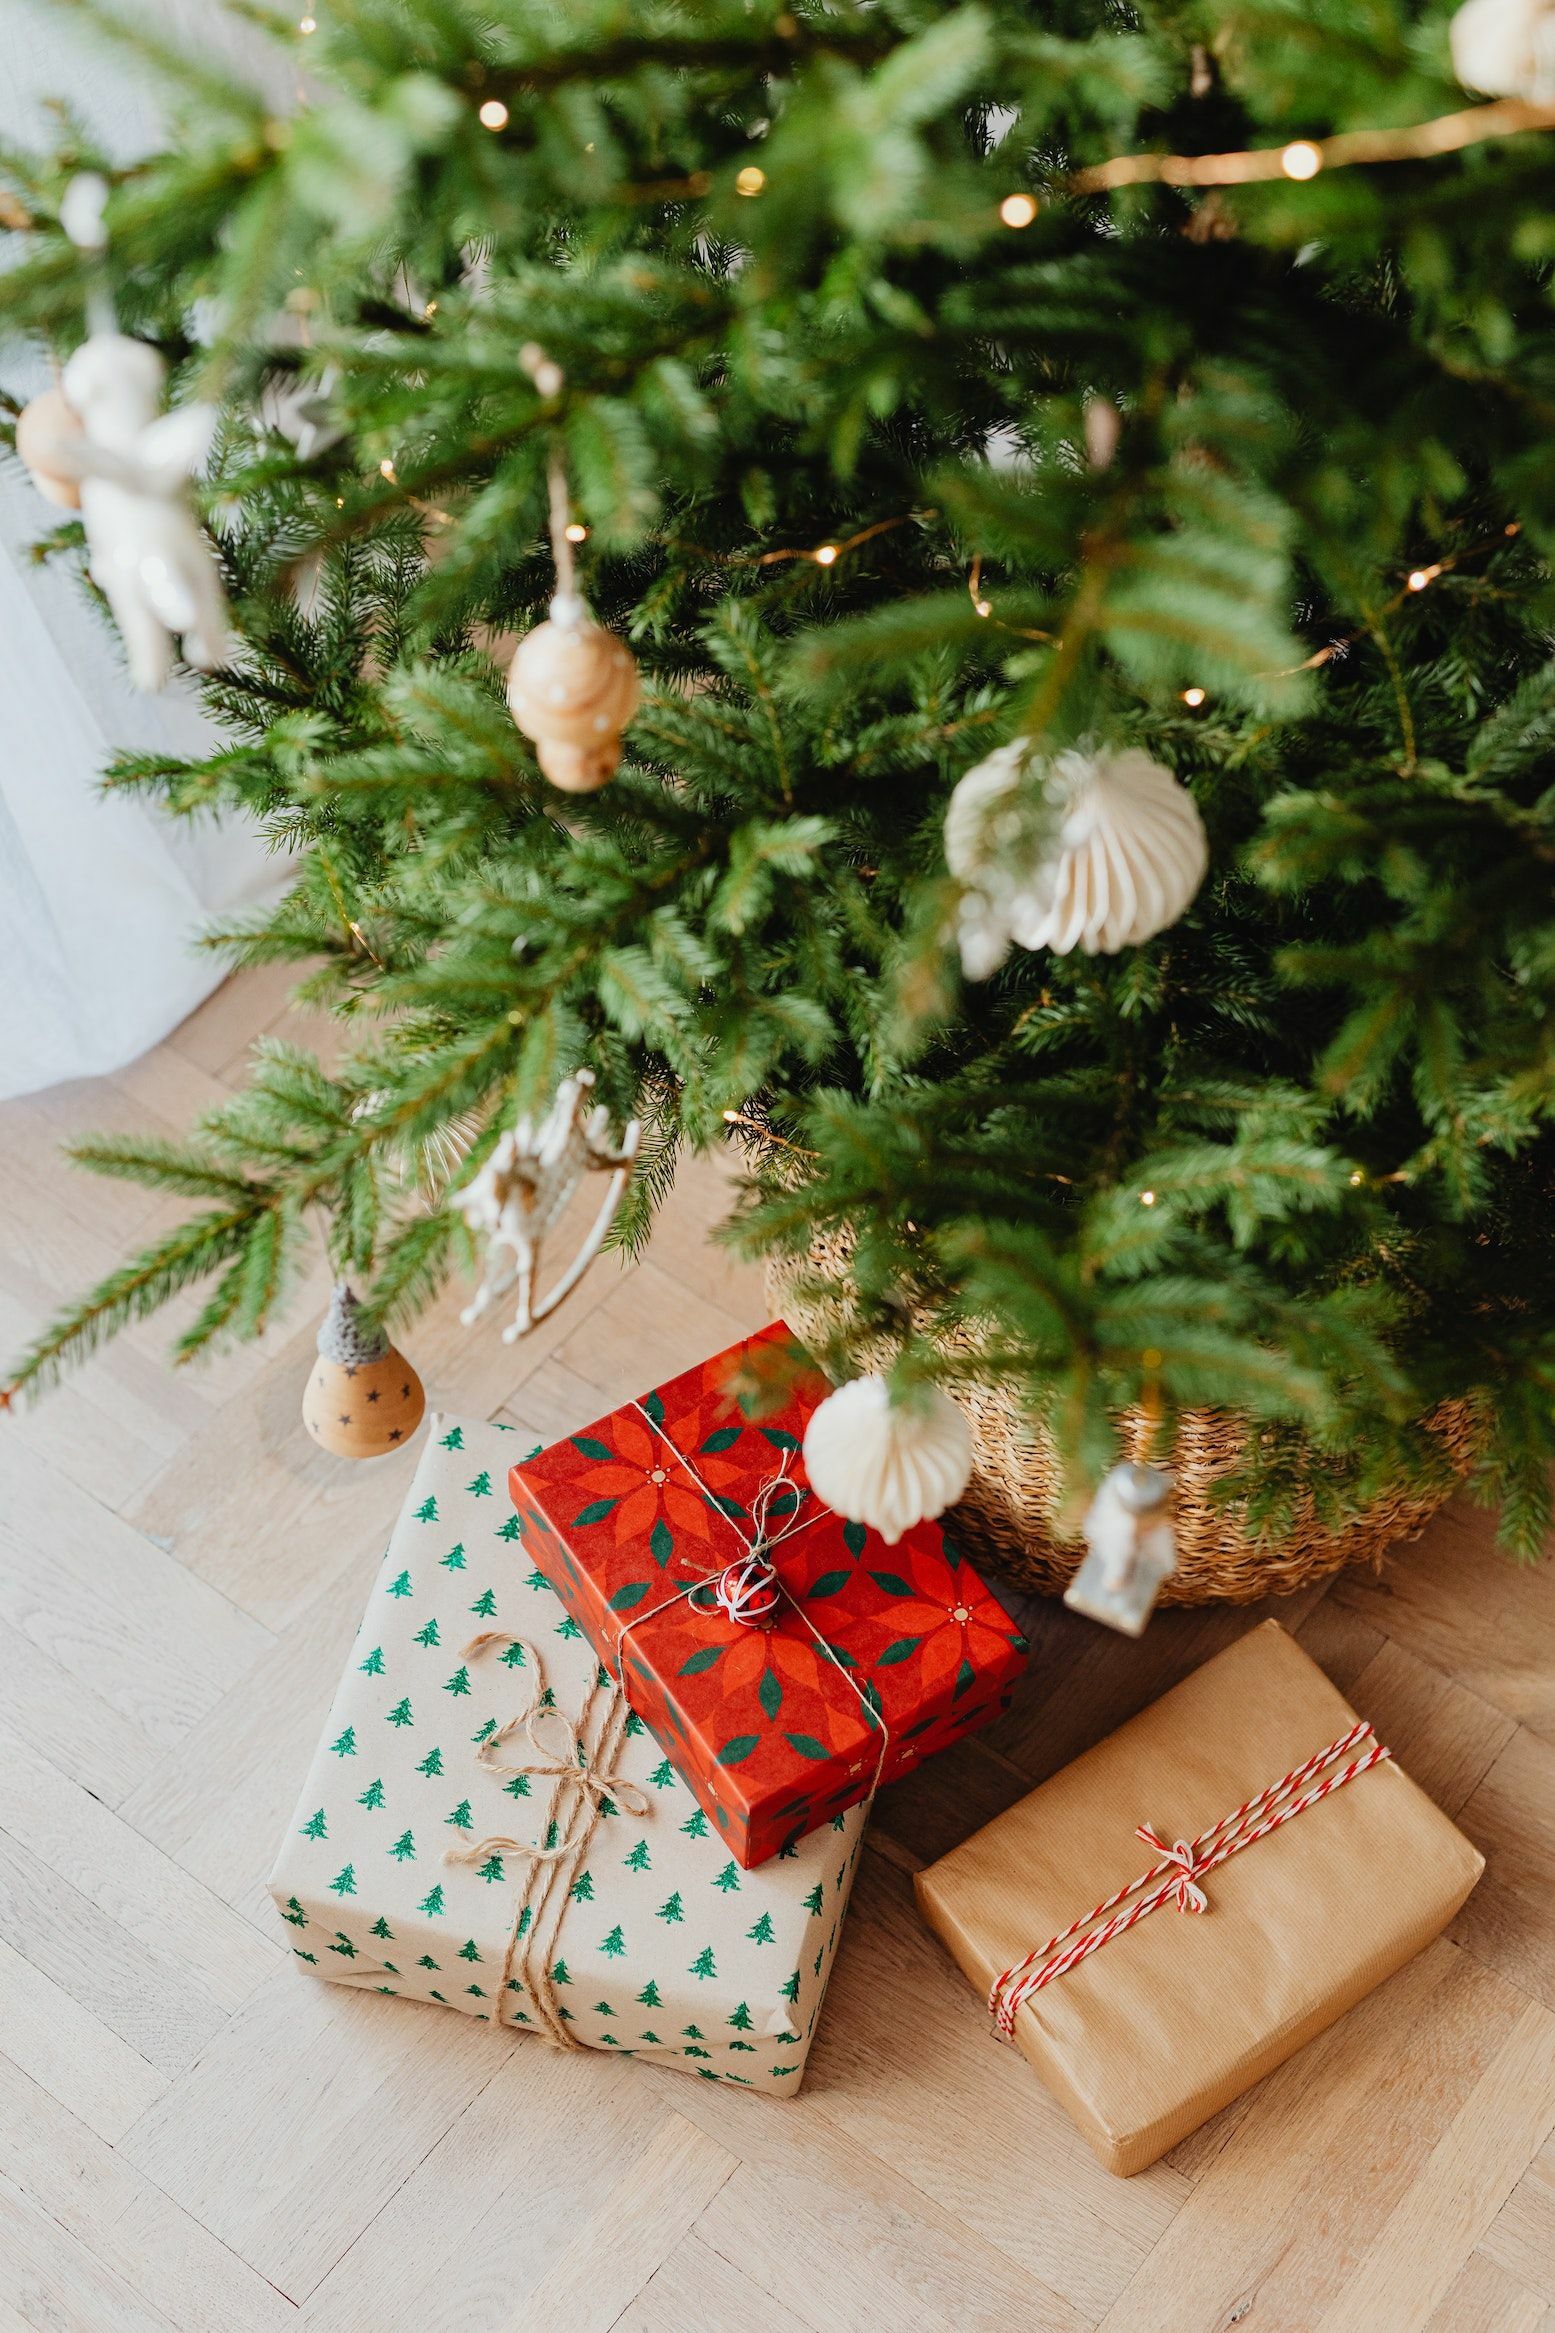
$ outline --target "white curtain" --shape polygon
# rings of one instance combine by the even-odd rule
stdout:
[[[65,568],[34,563],[29,546],[60,517],[13,465],[0,480],[0,995],[0,1098],[121,1066],[168,1033],[224,976],[224,961],[196,945],[201,928],[261,903],[285,877],[284,868],[240,822],[172,820],[146,799],[101,794],[99,775],[118,749],[200,753],[214,738],[189,695],[141,697],[124,676],[117,643]],[[122,156],[145,151],[158,139],[156,103],[147,82],[67,16],[27,0],[0,0],[0,137],[41,145],[50,129],[40,101],[64,96]],[[143,0],[143,11],[165,41],[181,41],[262,77],[282,104],[293,81],[290,67],[256,47],[252,29],[226,21],[214,0]],[[6,388],[23,397],[45,379],[37,354],[11,345],[0,356]]]

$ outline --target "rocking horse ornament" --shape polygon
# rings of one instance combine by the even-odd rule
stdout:
[[[503,1332],[504,1342],[516,1341],[553,1312],[575,1288],[602,1247],[623,1199],[640,1143],[640,1121],[627,1123],[618,1146],[611,1144],[609,1114],[603,1106],[588,1107],[595,1081],[591,1071],[581,1070],[563,1081],[545,1117],[537,1123],[527,1115],[504,1133],[470,1185],[453,1200],[472,1232],[487,1240],[484,1278],[460,1320],[469,1326],[516,1286],[516,1316]],[[611,1177],[593,1224],[569,1266],[546,1294],[536,1299],[534,1289],[544,1242],[587,1172],[607,1172]]]

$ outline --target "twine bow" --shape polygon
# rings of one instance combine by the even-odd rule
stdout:
[[[1193,1846],[1183,1839],[1167,1845],[1148,1824],[1137,1825],[1135,1835],[1167,1862],[1180,1866],[1179,1876],[1169,1892],[1178,1909],[1184,1913],[1201,1914],[1208,1910],[1208,1899],[1195,1880],[1196,1865]]]
[[[1166,1844],[1149,1825],[1140,1825],[1135,1835],[1157,1852],[1161,1860],[1002,1973],[991,1987],[988,2004],[999,2037],[1012,2040],[1017,2013],[1033,1995],[1169,1901],[1185,1912],[1201,1914],[1209,1908],[1198,1879],[1392,1755],[1376,1739],[1359,1749],[1372,1728],[1363,1718],[1348,1731],[1191,1840]]]
[[[790,1479],[788,1472],[792,1451],[785,1451],[777,1469],[760,1485],[749,1506],[749,1537],[702,1478],[690,1459],[664,1434],[641,1403],[632,1405],[700,1492],[707,1504],[745,1542],[745,1553],[719,1571],[700,1574],[622,1625],[617,1640],[617,1677],[624,1694],[626,1638],[652,1618],[684,1600],[705,1611],[698,1597],[710,1591],[714,1606],[736,1625],[757,1625],[775,1615],[784,1597],[820,1652],[857,1699],[869,1728],[879,1734],[879,1750],[869,1797],[878,1789],[891,1739],[882,1717],[798,1602],[786,1589],[771,1559],[769,1550],[826,1518],[832,1512],[817,1501],[815,1511],[800,1520],[801,1511],[813,1494]],[[770,1528],[780,1512],[788,1518],[781,1529]]]
[[[532,1776],[572,1785],[578,1799],[566,1838],[553,1845],[492,1835],[465,1847],[444,1850],[445,1863],[481,1862],[494,1854],[521,1853],[536,1863],[561,1860],[579,1845],[608,1801],[644,1818],[652,1809],[647,1793],[623,1775],[605,1770],[601,1759],[589,1757],[577,1728],[556,1705],[544,1700],[543,1666],[536,1648],[526,1640],[501,1631],[485,1631],[468,1641],[461,1656],[467,1660],[508,1647],[518,1647],[531,1676],[531,1693],[527,1705],[486,1737],[476,1749],[477,1763],[495,1776]],[[519,1763],[503,1762],[499,1752],[518,1733],[526,1738],[535,1756]]]
[[[715,1604],[736,1626],[761,1626],[775,1617],[781,1598],[781,1584],[769,1552],[774,1538],[769,1528],[781,1502],[790,1516],[792,1529],[800,1529],[798,1515],[810,1493],[791,1484],[787,1475],[790,1453],[785,1452],[777,1471],[759,1487],[750,1507],[751,1540],[746,1554],[725,1567],[714,1587]]]

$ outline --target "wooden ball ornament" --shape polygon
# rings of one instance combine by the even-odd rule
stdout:
[[[556,787],[569,792],[591,792],[603,786],[619,764],[622,731],[634,713],[640,694],[637,670],[629,650],[619,638],[596,623],[579,595],[567,593],[554,598],[548,620],[533,628],[518,645],[510,668],[507,699],[516,726],[535,743],[541,770]]]
[[[361,1318],[360,1305],[347,1284],[336,1284],[328,1313],[317,1338],[319,1358],[309,1377],[302,1404],[303,1423],[313,1440],[331,1454],[352,1460],[374,1457],[406,1445],[425,1412],[425,1393],[416,1371],[381,1332],[369,1332]]]
[[[58,466],[61,450],[84,437],[82,422],[57,385],[35,395],[18,415],[15,431],[16,451],[38,492],[55,505],[70,510],[80,509],[80,479]]]

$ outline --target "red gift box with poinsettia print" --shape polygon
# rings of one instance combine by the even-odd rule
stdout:
[[[893,1546],[822,1507],[806,1484],[800,1447],[808,1418],[831,1388],[780,1322],[511,1468],[509,1482],[527,1549],[682,1773],[742,1865],[751,1867],[1006,1708],[1027,1647],[1008,1615],[936,1521],[917,1525]],[[771,1557],[783,1590],[770,1625],[744,1626],[717,1607],[711,1583],[750,1546],[753,1502],[778,1475],[768,1506]]]

